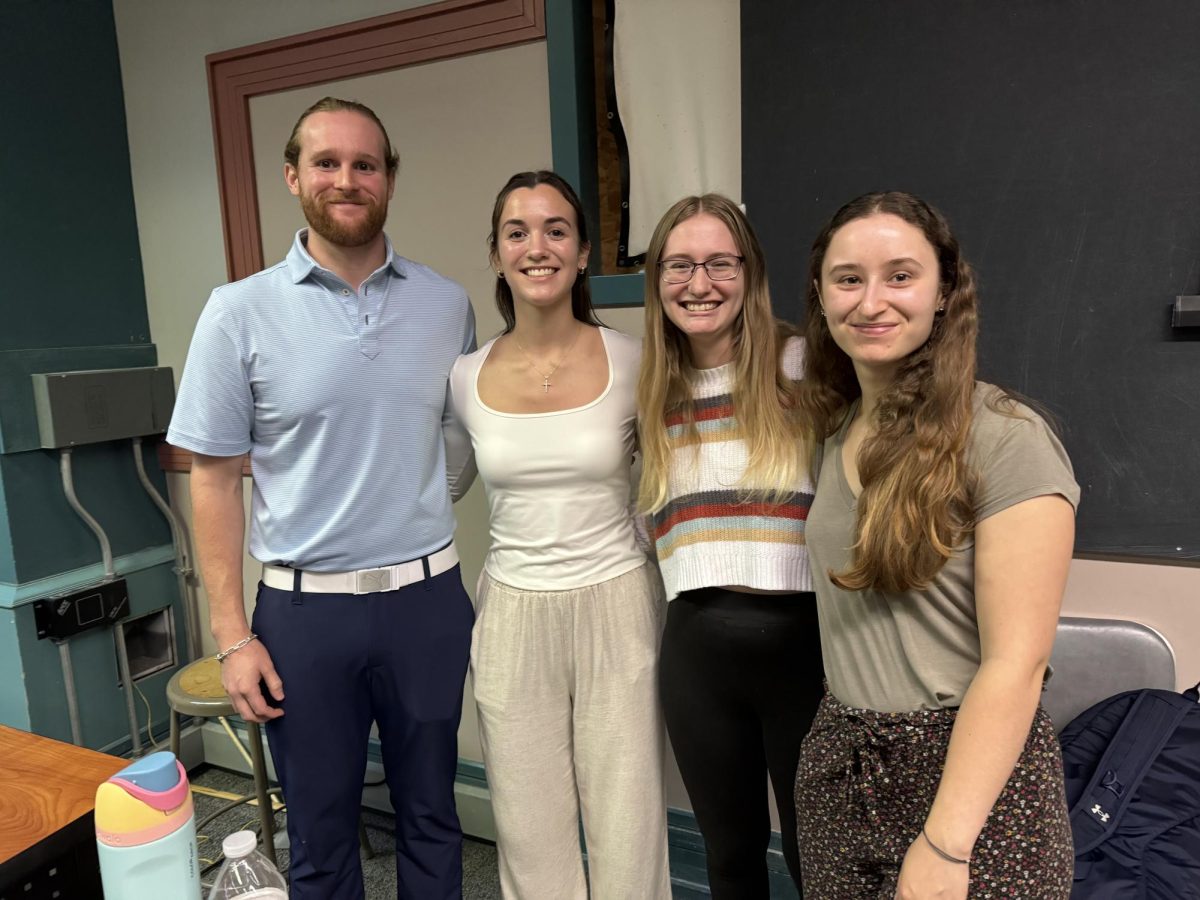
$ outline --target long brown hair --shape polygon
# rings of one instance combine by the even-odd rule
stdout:
[[[975,386],[978,319],[976,281],[944,216],[916,196],[901,191],[862,195],[843,206],[815,238],[810,257],[806,324],[807,358],[799,402],[819,441],[836,432],[861,391],[851,360],[835,343],[822,313],[819,290],[823,263],[833,235],[848,222],[879,213],[891,214],[920,229],[938,256],[940,306],[927,342],[903,360],[892,383],[880,399],[875,414],[874,433],[863,442],[857,459],[861,490],[851,568],[831,575],[835,584],[849,590],[877,589],[893,593],[926,586],[974,527],[971,510],[975,486],[966,458]]]
[[[682,222],[700,214],[712,215],[728,227],[742,257],[743,307],[734,325],[732,405],[747,447],[748,463],[742,483],[749,499],[759,495],[777,503],[791,493],[803,470],[802,438],[793,413],[795,385],[781,367],[783,344],[796,330],[775,318],[772,312],[764,254],[751,225],[739,207],[727,197],[713,193],[682,198],[665,213],[654,230],[646,255],[644,349],[637,391],[643,464],[637,505],[644,512],[658,511],[667,501],[672,449],[666,425],[667,412],[679,409],[689,429],[683,443],[698,443],[694,404],[688,380],[693,370],[687,337],[666,317],[663,307],[658,266],[671,231]]]
[[[495,263],[498,252],[498,231],[505,204],[510,194],[520,188],[534,188],[540,185],[547,185],[558,191],[573,209],[576,220],[576,230],[581,248],[590,246],[584,209],[577,194],[567,181],[553,171],[539,170],[518,173],[511,176],[496,197],[491,220],[491,230],[487,239],[490,260]],[[577,274],[572,286],[572,310],[574,318],[589,325],[599,326],[603,324],[596,316],[592,304],[587,269]],[[504,278],[496,278],[495,303],[505,323],[504,333],[512,332],[516,322],[514,300],[511,288]]]

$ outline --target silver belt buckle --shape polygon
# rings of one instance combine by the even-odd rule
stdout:
[[[390,591],[394,589],[393,584],[395,574],[395,567],[384,567],[375,569],[359,570],[355,572],[355,594],[364,594]]]

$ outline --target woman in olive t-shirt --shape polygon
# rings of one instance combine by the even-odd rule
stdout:
[[[819,897],[863,898],[1068,897],[1072,883],[1073,853],[1057,740],[1039,700],[1071,554],[1078,489],[1063,448],[1041,417],[999,389],[976,381],[977,299],[973,274],[943,216],[912,194],[888,193],[861,196],[838,211],[813,244],[806,336],[809,351],[801,402],[823,444],[817,492],[805,529],[817,593],[828,690],[801,755],[795,791],[805,891]]]

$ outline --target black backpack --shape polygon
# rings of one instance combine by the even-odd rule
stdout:
[[[1182,693],[1153,689],[1124,692],[1100,702],[1076,717],[1061,733],[1067,795],[1076,855],[1073,900],[1200,900],[1200,687]]]

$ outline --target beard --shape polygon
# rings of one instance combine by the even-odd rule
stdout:
[[[300,198],[303,213],[311,229],[322,238],[331,244],[344,247],[358,247],[370,243],[381,233],[387,216],[388,205],[386,197],[381,204],[369,199],[361,202],[367,207],[367,216],[355,224],[349,225],[335,219],[328,208],[331,202],[344,201],[349,198],[336,195],[323,200],[302,191]]]

